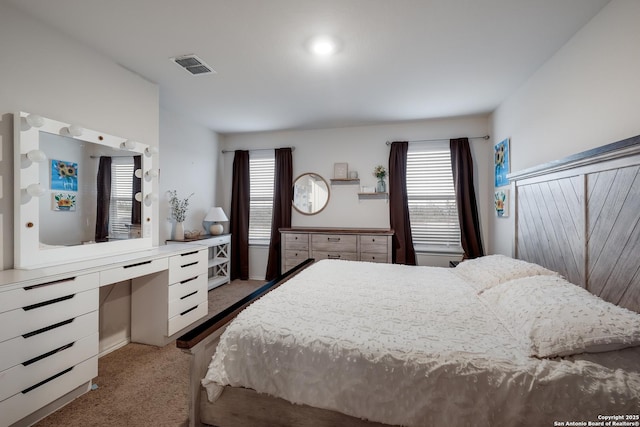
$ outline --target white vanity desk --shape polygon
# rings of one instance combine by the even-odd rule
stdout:
[[[98,317],[99,287],[131,279],[131,341],[154,345],[163,346],[193,323],[207,314],[207,277],[208,251],[205,246],[191,245],[166,245],[145,250],[31,270],[0,270],[0,427],[15,425],[29,425],[89,390],[92,379],[98,375]]]

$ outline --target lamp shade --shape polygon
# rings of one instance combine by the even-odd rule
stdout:
[[[228,221],[228,218],[221,207],[211,207],[204,219],[204,221],[211,222],[223,222]]]

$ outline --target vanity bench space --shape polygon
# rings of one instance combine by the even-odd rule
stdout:
[[[30,425],[91,389],[91,380],[98,375],[98,334],[99,287],[131,279],[131,342],[163,346],[207,314],[207,278],[208,250],[206,246],[190,245],[167,245],[149,249],[95,259],[28,270],[0,270],[0,427]]]

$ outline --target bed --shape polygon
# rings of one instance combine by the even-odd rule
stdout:
[[[636,137],[512,175],[516,218],[515,257],[490,256],[464,262],[455,268],[414,267],[343,261],[321,261],[296,272],[257,301],[238,308],[212,328],[213,332],[192,346],[192,422],[222,426],[349,426],[510,425],[558,425],[569,422],[622,422],[640,426],[640,282],[638,255],[640,251],[639,154],[640,138]],[[607,228],[617,240],[604,237]],[[611,192],[611,182],[619,182]]]

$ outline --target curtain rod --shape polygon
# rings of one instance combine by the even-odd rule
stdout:
[[[251,152],[257,151],[261,151],[274,150],[277,148],[260,148],[262,149],[259,149],[245,150]],[[236,151],[237,150],[222,150],[222,153],[232,153]],[[280,148],[289,148],[293,151],[295,151],[295,147],[277,147]]]
[[[101,155],[103,156],[90,155],[89,157],[93,159],[97,159],[101,157],[132,157],[139,156],[142,154],[120,154],[118,155]]]
[[[411,143],[428,142],[435,142],[448,141],[451,139],[446,139],[442,138],[440,139],[433,139],[415,140],[407,141]],[[467,139],[482,139],[487,140],[491,137],[489,135],[485,135],[483,136],[470,137]],[[393,143],[390,141],[386,141],[386,145],[390,145]],[[453,139],[455,138],[450,138]]]

